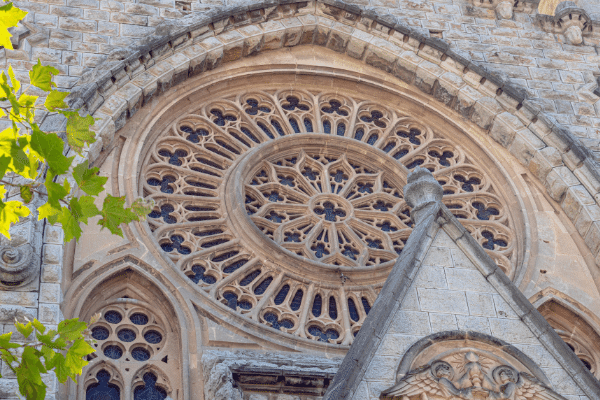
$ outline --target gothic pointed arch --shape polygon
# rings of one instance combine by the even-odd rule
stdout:
[[[584,316],[576,311],[580,306],[575,307],[566,300],[557,296],[552,296],[536,308],[577,356],[585,366],[589,370],[598,378],[600,375],[600,334]]]
[[[182,328],[185,324],[185,318],[181,310],[176,308],[157,283],[135,270],[135,266],[122,266],[112,269],[110,264],[105,266],[105,272],[84,290],[78,294],[81,301],[73,312],[82,319],[89,320],[93,314],[100,314],[96,323],[90,325],[90,335],[95,341],[96,352],[90,357],[90,364],[84,369],[85,381],[80,381],[77,386],[78,397],[84,398],[91,384],[96,385],[94,391],[100,391],[99,386],[108,393],[117,385],[121,393],[134,392],[136,387],[145,385],[144,374],[149,373],[156,377],[152,382],[160,393],[166,393],[174,399],[183,399],[185,378],[183,372],[185,362],[182,358],[183,347],[187,345],[185,332],[182,336]],[[97,373],[104,369],[110,376],[110,384],[98,385]],[[85,280],[85,273],[78,278]]]

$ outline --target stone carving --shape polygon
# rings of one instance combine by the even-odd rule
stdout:
[[[408,175],[408,184],[404,187],[406,203],[411,207],[411,217],[418,223],[418,216],[419,211],[431,204],[439,202],[442,198],[443,194],[443,190],[438,181],[433,176],[430,171],[425,168],[417,167]]]
[[[8,245],[0,247],[0,281],[7,286],[14,286],[22,284],[26,282],[34,275],[37,270],[37,264],[35,260],[33,247],[28,242],[19,246],[14,246]]]
[[[179,117],[154,140],[141,169],[143,196],[156,202],[147,220],[153,239],[163,249],[165,258],[215,301],[242,315],[284,333],[332,344],[350,344],[366,317],[391,267],[402,250],[413,225],[402,189],[409,171],[419,166],[430,171],[443,190],[443,201],[510,276],[516,252],[512,222],[506,203],[480,166],[459,147],[419,119],[379,104],[372,99],[351,97],[340,93],[323,92],[317,86],[307,90],[288,90],[252,91],[205,101]]]
[[[508,365],[497,365],[496,361],[470,350],[463,353],[455,354],[449,357],[451,362],[437,360],[431,363],[411,371],[394,386],[381,393],[387,398],[440,400],[445,399],[459,400],[565,400],[562,396],[555,392],[534,376],[526,372],[520,372]]]
[[[525,7],[520,1],[494,0],[472,0],[473,6],[480,7],[490,9],[494,11],[497,18],[500,19],[512,19],[515,10],[524,11]]]
[[[513,2],[509,1],[502,1],[498,5],[497,4],[495,9],[498,19],[512,19],[513,13]]]
[[[567,42],[572,45],[579,45],[583,43],[583,37],[591,34],[593,28],[591,18],[585,10],[578,7],[573,1],[564,1],[558,5],[554,16],[539,14],[538,19],[541,26],[545,31],[564,35]]]

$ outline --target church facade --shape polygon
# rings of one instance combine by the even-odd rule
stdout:
[[[2,49],[0,61],[21,73],[38,58],[59,68],[58,86],[70,91],[69,104],[94,116],[97,140],[84,154],[108,178],[107,192],[153,205],[147,220],[123,226],[124,237],[115,236],[90,222],[79,241],[64,244],[60,227],[30,219],[11,228],[12,241],[2,240],[0,307],[4,333],[13,329],[14,318],[36,318],[50,326],[65,318],[101,316],[90,328],[96,349],[78,382],[61,385],[49,374],[49,399],[207,399],[264,400],[369,399],[432,400],[469,399],[595,400],[600,398],[600,95],[599,82],[600,6],[593,1],[561,2],[553,16],[538,13],[538,1],[420,0],[278,0],[234,2],[52,0],[14,2],[30,13],[13,34],[15,50]],[[0,398],[16,398],[16,380],[3,365]],[[57,115],[41,115],[42,130],[59,132],[66,124]]]

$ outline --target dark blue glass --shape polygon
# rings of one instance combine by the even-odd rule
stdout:
[[[115,345],[110,345],[105,348],[103,352],[106,357],[113,359],[118,359],[122,357],[123,353],[121,348]]]
[[[147,315],[146,315],[142,313],[135,313],[130,316],[130,318],[131,322],[137,325],[143,325],[147,324],[149,320]]]
[[[110,310],[112,311],[107,311],[104,315],[105,320],[108,322],[112,324],[116,324],[122,321],[122,316],[119,312]]]
[[[134,391],[134,400],[164,400],[167,396],[166,390],[156,386],[157,378],[153,373],[145,373],[143,377],[144,385],[136,387]]]
[[[291,310],[296,311],[299,309],[302,303],[303,296],[303,292],[300,288],[295,294],[295,295],[290,305]]]
[[[330,296],[329,301],[329,314],[330,318],[334,320],[337,319],[337,306],[335,298],[332,296]]]
[[[144,338],[148,343],[153,344],[157,344],[161,342],[162,340],[162,335],[158,332],[154,330],[149,330],[144,334]]]
[[[147,350],[141,347],[137,347],[131,350],[131,357],[137,361],[145,361],[149,360],[150,356],[150,352]]]
[[[110,379],[110,374],[105,370],[100,370],[96,375],[98,382],[89,386],[86,391],[86,400],[120,400],[120,389],[115,385],[109,383]]]
[[[96,327],[92,329],[92,333],[91,335],[93,339],[100,340],[104,340],[108,338],[109,336],[109,330],[103,327]]]
[[[121,329],[117,334],[117,336],[121,341],[126,342],[131,342],[135,340],[136,336],[137,336],[135,332],[130,329]]]
[[[359,321],[360,317],[354,301],[353,299],[349,298],[348,301],[348,307],[350,316],[352,320],[356,322]]]
[[[312,313],[315,317],[319,317],[321,315],[322,309],[322,300],[321,295],[317,294],[313,300]]]

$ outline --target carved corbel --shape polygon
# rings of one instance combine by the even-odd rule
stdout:
[[[590,35],[593,31],[593,25],[590,17],[585,10],[576,6],[575,2],[569,1],[564,1],[558,5],[554,16],[545,15],[541,14],[537,16],[542,28],[547,32],[564,35],[567,42],[572,45],[579,45],[583,43],[583,37]]]

